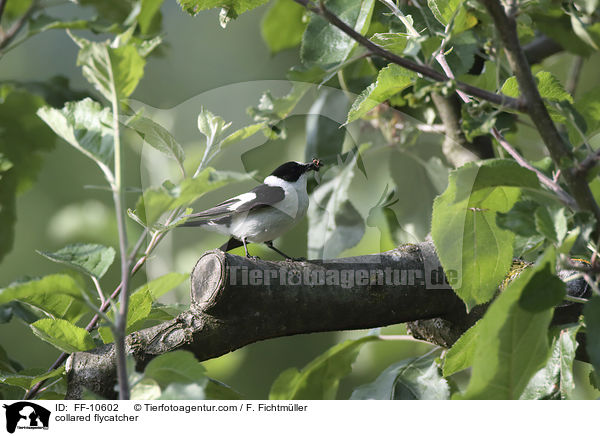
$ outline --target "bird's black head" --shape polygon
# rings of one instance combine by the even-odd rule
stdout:
[[[311,170],[319,171],[321,164],[318,159],[313,159],[313,161],[309,163],[302,163],[293,161],[285,163],[281,165],[270,174],[279,178],[289,182],[294,182],[298,180],[301,175]]]

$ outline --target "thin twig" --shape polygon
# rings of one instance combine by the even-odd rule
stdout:
[[[91,277],[92,281],[93,282],[97,292],[100,299],[101,304],[103,304],[105,300],[105,297],[98,280],[95,276],[92,275]]]
[[[445,57],[444,53],[441,51],[435,57],[437,61],[444,71],[447,77],[454,80],[455,77]],[[469,96],[459,89],[455,90],[459,96],[463,101],[463,102],[468,103],[472,101]]]
[[[566,91],[571,95],[574,96],[576,91],[577,85],[578,85],[584,61],[583,56],[576,56],[572,63],[571,67],[565,86]]]
[[[573,197],[560,187],[560,185],[548,177],[524,159],[501,134],[495,126],[491,131],[491,133],[505,151],[509,153],[518,164],[523,167],[534,172],[537,176],[539,181],[557,195],[562,203],[566,205],[573,210],[579,210],[578,204]]]
[[[136,256],[140,249],[148,234],[148,228],[144,228],[137,241],[128,258],[128,263],[131,265],[134,261]]]
[[[27,22],[29,18],[33,13],[37,9],[39,0],[34,0],[28,9],[5,33],[0,40],[0,51],[6,47],[10,43],[23,27]],[[6,2],[7,1],[3,1],[3,8]]]
[[[145,253],[137,262],[131,270],[130,277],[133,277],[142,267],[155,247],[162,238],[159,237],[152,240]],[[110,306],[112,301],[114,301],[119,295],[122,288],[122,281],[115,289],[110,296],[110,298],[104,300],[99,308],[99,312],[106,312]],[[45,384],[45,381],[40,381],[28,391],[24,397],[24,399],[31,399],[39,392],[41,387]],[[70,354],[62,352],[50,367],[48,371],[51,371],[57,368],[65,362],[69,355]],[[95,328],[100,318],[100,314],[95,314],[85,328],[86,331],[90,332]]]
[[[586,303],[590,300],[585,298],[567,295],[565,295],[564,300],[567,301],[577,303]]]
[[[424,340],[418,339],[410,335],[380,335],[377,337],[381,340],[388,341],[407,341],[423,343],[432,346],[433,344]]]
[[[416,72],[437,82],[444,82],[448,81],[447,77],[443,74],[428,66],[413,61],[390,52],[371,41],[349,26],[322,4],[317,7],[313,5],[307,0],[293,0],[297,3],[303,6],[310,11],[323,17],[333,25],[341,30],[357,42],[373,53],[395,64]],[[455,84],[457,88],[472,96],[488,101],[497,105],[513,109],[519,111],[525,111],[525,107],[522,101],[514,98],[491,92],[456,80]]]
[[[115,87],[115,81],[111,65],[112,60],[107,58],[109,81],[111,91],[112,117],[114,145],[114,166],[115,182],[113,188],[113,198],[115,206],[119,244],[121,271],[121,287],[119,311],[115,316],[114,335],[117,363],[117,376],[119,388],[119,398],[123,400],[129,399],[129,390],[126,366],[125,343],[125,335],[127,322],[128,304],[128,288],[130,272],[129,268],[127,249],[128,244],[125,219],[123,175],[122,160],[123,156],[120,139],[119,108],[119,97]]]
[[[160,233],[155,233],[148,244],[143,256],[139,259],[132,268],[129,277],[133,277],[142,267],[158,244],[166,234],[164,231]],[[123,283],[121,282],[112,293],[110,297],[103,302],[99,308],[99,312],[106,312],[114,300],[119,296]],[[45,384],[45,380],[36,384],[25,394],[24,399],[31,399],[39,392],[41,387]],[[147,234],[147,230],[142,233],[130,255],[130,265],[139,250],[138,246],[144,241]],[[69,354],[62,352],[48,370],[51,371],[57,368],[65,362]],[[100,314],[95,314],[84,329],[89,332],[95,328],[100,318]],[[170,214],[165,223],[167,225],[169,225],[181,209],[177,209]]]

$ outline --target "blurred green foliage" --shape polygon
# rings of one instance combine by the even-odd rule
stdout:
[[[512,282],[478,326],[461,339],[444,360],[444,379],[439,348],[387,335],[405,335],[406,326],[391,326],[379,332],[337,332],[288,337],[257,343],[200,365],[190,353],[179,351],[157,357],[140,375],[129,365],[133,398],[448,398],[452,395],[479,398],[558,397],[571,398],[596,396],[587,378],[591,367],[573,362],[579,324],[546,337],[553,306],[562,299],[562,283],[554,276],[556,253],[583,246],[577,236],[591,233],[590,220],[537,198],[538,179],[505,158],[480,162],[450,172],[453,156],[442,148],[443,136],[421,131],[437,122],[430,93],[452,93],[452,84],[432,84],[408,70],[368,57],[356,41],[295,3],[278,0],[267,6],[263,0],[210,1],[179,0],[186,16],[175,3],[156,0],[85,0],[80,5],[57,5],[33,18],[23,39],[15,39],[2,56],[0,99],[0,257],[1,319],[0,378],[8,387],[1,394],[13,398],[44,378],[60,380],[44,396],[57,399],[65,388],[61,370],[43,373],[59,351],[85,350],[113,339],[108,317],[96,335],[80,327],[89,302],[96,298],[90,281],[61,268],[71,266],[111,293],[120,276],[111,246],[118,245],[113,205],[101,173],[111,182],[112,137],[111,112],[117,108],[130,118],[121,120],[125,133],[125,197],[132,219],[127,224],[131,241],[140,236],[140,223],[154,236],[170,229],[163,212],[207,205],[257,184],[241,173],[251,173],[258,181],[282,161],[321,157],[327,165],[321,180],[309,182],[317,206],[299,227],[279,241],[281,250],[297,255],[336,257],[381,252],[403,242],[422,241],[431,230],[444,267],[463,271],[463,287],[454,289],[469,307],[490,300],[509,267],[512,256],[527,254],[544,262]],[[518,85],[497,59],[488,16],[476,5],[455,1],[430,0],[426,8],[407,6],[404,13],[389,2],[329,0],[327,6],[358,32],[396,54],[428,62],[445,51],[450,66],[463,81],[511,96],[519,96]],[[191,234],[179,229],[166,236],[146,272],[133,277],[127,332],[170,318],[189,302],[187,276],[199,254],[222,243],[221,237],[201,231]],[[598,127],[597,86],[582,99],[562,87],[572,55],[566,51],[533,68],[553,120],[568,124],[566,132],[575,145]],[[577,20],[570,24],[584,50],[565,32],[556,36],[569,51],[590,56],[578,85],[579,96],[596,86],[597,25]],[[489,107],[473,105],[464,111],[463,132],[469,140],[488,131],[501,117]],[[526,19],[538,19],[541,32],[553,21],[565,25],[560,9],[530,2],[518,28],[524,42],[534,37]],[[532,128],[516,126],[512,117],[508,137],[530,161],[538,161],[545,153]],[[10,2],[2,21],[3,27],[36,6],[36,2]],[[597,296],[586,307],[587,327],[597,329]],[[486,70],[480,77],[468,74],[477,54],[486,56]],[[533,249],[521,250],[519,237],[537,235]],[[57,141],[43,121],[88,159]],[[539,204],[530,220],[523,220],[523,204]],[[511,343],[513,328],[524,331],[522,344]],[[464,211],[478,212],[467,220],[454,220]],[[534,281],[555,291],[542,296]],[[590,17],[596,12],[579,9],[570,13]],[[256,246],[257,255],[268,259],[273,255]],[[511,363],[520,365],[519,375],[509,372]],[[483,238],[475,226],[488,226]],[[514,388],[492,390],[493,383]]]

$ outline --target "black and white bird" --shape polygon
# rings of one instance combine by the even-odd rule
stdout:
[[[322,163],[317,159],[313,159],[311,163],[288,162],[281,165],[265,178],[263,183],[250,191],[224,201],[212,208],[186,216],[187,220],[181,226],[202,226],[230,236],[230,240],[221,247],[224,252],[244,245],[246,257],[253,258],[248,251],[247,243],[263,243],[287,259],[292,259],[273,245],[273,240],[285,233],[300,221],[306,214],[309,203],[309,199],[306,188],[307,182],[307,174],[311,171],[319,171]]]

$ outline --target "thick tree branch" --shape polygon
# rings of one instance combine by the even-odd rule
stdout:
[[[200,361],[216,357],[254,342],[271,338],[306,333],[370,328],[407,322],[414,336],[448,347],[485,312],[485,306],[476,307],[467,315],[463,303],[443,281],[443,273],[431,241],[415,245],[408,244],[384,253],[325,261],[291,262],[274,262],[249,259],[214,250],[205,253],[198,261],[191,275],[192,306],[173,320],[131,334],[126,339],[126,352],[135,358],[138,370],[142,370],[151,359],[164,353],[178,349],[191,350]],[[84,388],[108,398],[115,398],[116,362],[114,343],[90,351],[74,353],[67,361],[68,389],[67,398],[80,398]],[[576,320],[582,305],[572,304],[556,311],[564,319]]]
[[[313,5],[309,0],[292,0],[303,6],[312,12],[323,17],[333,25],[341,30],[353,39],[366,48],[373,54],[381,57],[393,63],[420,74],[437,82],[445,82],[449,80],[444,74],[428,66],[417,63],[411,60],[397,55],[384,49],[359,33],[345,23],[322,4],[318,6]],[[459,81],[455,81],[456,87],[467,94],[490,102],[497,105],[520,111],[524,111],[524,107],[521,101],[501,94],[497,94]]]
[[[461,111],[462,103],[457,95],[452,95],[445,97],[438,93],[432,93],[431,97],[440,118],[444,126],[445,139],[444,140],[444,150],[453,150],[457,144],[474,154],[480,159],[487,159],[495,157],[491,141],[488,136],[479,136],[472,142],[468,141],[464,133],[461,128]],[[457,167],[465,162],[453,162]],[[451,157],[453,152],[449,151],[449,153],[445,153],[447,157]]]
[[[600,208],[594,199],[586,179],[574,168],[574,158],[569,147],[554,124],[539,93],[536,82],[518,38],[515,16],[508,16],[499,0],[480,0],[490,14],[501,37],[509,64],[516,77],[521,94],[525,101],[527,112],[537,129],[553,160],[557,165],[566,181],[571,194],[575,199],[580,209],[592,212],[596,219],[598,229],[600,229]]]
[[[543,35],[536,38],[529,43],[523,46],[523,50],[529,64],[533,65],[541,62],[547,58],[559,52],[563,51],[563,47],[561,46],[555,41],[546,35]]]

